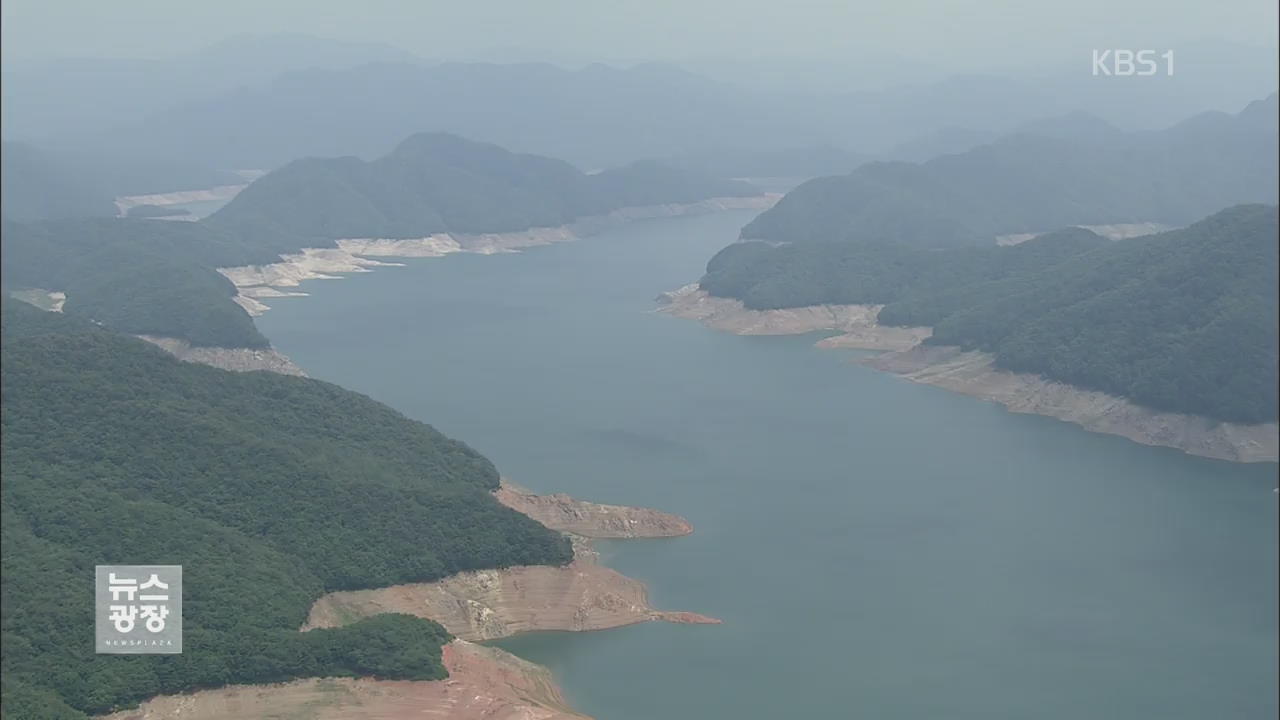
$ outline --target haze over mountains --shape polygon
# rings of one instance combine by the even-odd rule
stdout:
[[[501,252],[574,237],[577,226],[682,212],[768,206],[777,197],[740,178],[806,178],[712,257],[692,297],[753,317],[862,315],[866,332],[911,326],[909,353],[960,352],[1053,386],[1056,396],[1104,395],[1101,404],[1190,417],[1191,432],[1249,427],[1250,452],[1212,457],[1275,459],[1257,438],[1280,417],[1278,221],[1280,111],[1274,59],[1246,46],[1187,46],[1174,77],[1100,78],[1057,64],[950,75],[923,61],[873,83],[888,54],[795,83],[754,62],[636,65],[436,62],[378,43],[331,42],[305,36],[242,36],[170,59],[5,63],[0,267],[4,413],[4,717],[88,718],[161,694],[313,677],[440,681],[448,632],[431,620],[391,614],[332,629],[298,632],[321,593],[434,581],[477,569],[486,588],[504,567],[569,564],[578,544],[494,500],[500,471],[476,450],[365,396],[261,362],[275,350],[250,314],[304,280],[370,268],[378,257]],[[473,294],[405,296],[392,284],[379,300],[466,331],[441,337],[436,325],[389,322],[376,302],[349,304],[398,339],[416,332],[439,367],[422,363],[414,342],[388,348],[336,336],[323,312],[318,335],[369,354],[318,351],[369,376],[398,363],[420,375],[391,391],[412,394],[480,355],[478,388],[513,406],[552,367],[569,373],[591,404],[564,403],[587,431],[538,406],[510,415],[462,395],[462,427],[506,424],[479,445],[511,437],[594,481],[589,468],[659,455],[654,476],[717,491],[707,515],[759,532],[713,482],[769,505],[770,491],[789,493],[800,513],[775,519],[789,542],[717,562],[749,570],[799,552],[892,547],[917,561],[952,536],[995,574],[972,579],[865,553],[858,572],[892,578],[915,566],[922,588],[945,580],[960,602],[901,604],[894,582],[881,583],[856,613],[813,619],[838,654],[857,638],[849,619],[924,630],[902,648],[870,644],[915,671],[917,652],[991,645],[996,668],[1022,664],[1029,643],[1093,667],[1106,642],[1145,662],[1155,636],[1217,607],[1207,595],[1157,608],[1158,624],[1092,616],[1113,579],[1091,580],[1082,618],[1057,608],[977,613],[997,585],[1047,572],[1088,573],[1100,562],[1065,542],[1045,556],[989,554],[992,535],[947,535],[954,525],[985,527],[951,508],[950,488],[996,507],[1045,509],[1047,494],[999,506],[1012,486],[984,483],[1008,470],[978,463],[953,476],[947,464],[898,466],[902,456],[934,449],[916,414],[892,418],[864,397],[821,381],[798,392],[786,382],[816,365],[790,362],[797,344],[772,343],[770,361],[725,372],[727,353],[760,351],[766,343],[720,344],[706,354],[668,333],[611,329],[637,342],[613,345],[603,331],[624,312],[642,320],[652,278],[636,269],[642,256],[660,282],[693,280],[705,248],[727,243],[747,215],[719,215],[717,230],[652,222],[598,243],[586,260],[563,255],[438,260],[434,277],[397,270],[414,288],[465,285]],[[189,566],[186,653],[175,658],[92,654],[92,607],[84,587],[95,563],[171,563]],[[161,205],[116,218],[116,197],[240,184],[243,169],[267,170],[217,211],[195,222],[165,222]],[[860,424],[903,428],[901,447],[867,464],[890,494],[843,476]],[[824,502],[834,481],[856,489],[858,512],[804,528],[806,503]],[[699,430],[663,435],[672,405],[640,394],[661,384],[695,400]],[[1105,572],[1186,558],[1178,538],[1157,534]],[[760,484],[739,484],[760,458],[814,456],[834,446],[836,462],[761,470]],[[172,346],[250,358],[233,373],[166,355]],[[1123,222],[1181,226],[1117,241],[1085,227]],[[847,712],[845,656],[812,674],[832,681],[830,706]],[[749,653],[730,672],[755,682],[778,671]],[[805,611],[813,588],[783,588],[797,607],[768,608],[768,620]],[[1068,671],[1034,691],[1089,696]],[[477,623],[502,623],[501,611],[458,595]],[[1143,707],[1151,686],[1123,681],[1122,708]],[[749,623],[725,623],[738,649],[760,646]],[[778,392],[763,404],[734,405],[734,398],[767,382]],[[918,675],[888,676],[871,679],[891,688],[920,686]],[[577,600],[546,594],[552,611],[573,617]],[[1075,450],[1057,448],[1025,464],[1060,463]],[[1062,508],[1099,505],[1062,487]],[[979,683],[961,673],[936,684],[945,691]],[[511,292],[526,283],[555,289],[542,297]],[[656,369],[618,371],[623,354]],[[484,285],[482,261],[509,271]],[[811,484],[779,487],[777,478],[803,473]],[[633,396],[598,392],[615,383],[640,389]],[[780,423],[803,429],[773,445]],[[549,336],[536,364],[522,356]],[[997,235],[1035,236],[1003,247]],[[936,408],[913,396],[903,407]],[[660,642],[653,663],[672,658]],[[624,679],[647,690],[642,672]]]
[[[1086,62],[1045,75],[992,74],[944,75],[907,84],[860,90],[778,88],[767,84],[713,79],[670,64],[563,67],[547,64],[429,63],[388,47],[332,43],[307,37],[244,37],[176,60],[46,63],[6,68],[4,138],[58,147],[110,147],[138,158],[161,158],[225,170],[273,168],[301,157],[355,155],[369,160],[390,151],[398,139],[422,131],[449,131],[518,151],[553,156],[590,170],[651,158],[694,156],[708,151],[775,152],[827,146],[864,155],[925,159],[919,151],[893,149],[944,132],[980,139],[1008,131],[1031,120],[1085,109],[1125,129],[1163,127],[1207,106],[1230,110],[1274,90],[1274,61],[1269,50],[1220,45],[1189,46],[1174,77],[1102,78],[1090,76]],[[173,91],[157,94],[146,89],[173,86]]]
[[[140,118],[174,106],[247,87],[262,86],[281,73],[312,69],[338,69],[373,62],[417,62],[413,54],[387,45],[339,41],[298,34],[238,34],[210,45],[164,59],[74,57],[41,61],[6,61],[3,70],[3,117],[4,139],[53,140],[134,124]]]
[[[846,175],[814,179],[799,187],[743,229],[743,238],[785,242],[823,243],[865,241],[889,241],[929,246],[990,242],[996,235],[1043,231],[1065,225],[1146,222],[1182,224],[1229,205],[1244,202],[1271,202],[1277,194],[1277,94],[1252,103],[1235,115],[1204,112],[1163,131],[1124,133],[1091,116],[1079,113],[1027,125],[1023,131],[959,154],[941,156],[924,163],[871,163]]]
[[[52,150],[17,142],[4,142],[0,150],[0,184],[2,188],[4,215],[8,219],[26,221],[62,218],[115,216],[118,211],[114,203],[116,197],[201,189],[243,183],[245,179],[238,174],[161,158],[149,159],[109,151],[80,151]]]

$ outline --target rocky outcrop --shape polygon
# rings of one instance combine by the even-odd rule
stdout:
[[[196,347],[181,339],[142,335],[138,337],[163,349],[183,361],[204,364],[227,370],[243,372],[263,370],[281,374],[305,377],[305,372],[291,361],[287,356],[271,348],[260,349],[246,348]]]
[[[551,529],[589,538],[649,538],[682,536],[692,533],[692,526],[682,517],[647,508],[600,504],[579,500],[565,494],[537,495],[504,479],[501,486],[494,494],[501,503],[536,520]]]
[[[967,352],[955,347],[922,345],[907,351],[883,354],[861,360],[866,365],[898,374],[910,380],[997,402],[1014,412],[1040,414],[1078,424],[1088,430],[1119,435],[1143,444],[1176,448],[1194,455],[1241,462],[1276,461],[1280,451],[1279,429],[1276,423],[1249,425],[1219,422],[1192,415],[1154,411],[1118,397],[1049,380],[1035,374],[1017,373],[996,369],[991,355],[974,351]]]
[[[596,234],[635,220],[690,215],[734,209],[766,209],[778,201],[779,194],[765,194],[760,196],[715,198],[694,203],[661,205],[619,209],[608,214],[582,218],[569,225],[547,228],[532,228],[524,231],[486,234],[438,234],[416,239],[387,239],[371,238],[338,240],[333,248],[307,248],[297,253],[282,255],[280,262],[265,265],[224,268],[218,270],[238,288],[237,302],[251,315],[260,315],[270,308],[260,298],[270,297],[269,291],[283,287],[295,287],[307,279],[333,279],[341,273],[366,272],[375,267],[395,264],[372,259],[376,257],[437,257],[460,252],[483,254],[517,252],[522,249],[571,241]]]
[[[446,680],[424,682],[342,678],[314,678],[273,685],[242,685],[149,699],[137,709],[104,716],[104,720],[241,720],[245,718],[307,718],[311,720],[408,720],[422,718],[449,718],[453,720],[590,720],[569,709],[548,670],[498,649],[456,640],[443,647],[443,662],[450,675]]]
[[[457,637],[474,641],[496,639],[524,632],[543,630],[577,631],[598,630],[657,620],[680,623],[716,624],[718,620],[693,613],[660,611],[649,607],[645,584],[599,564],[597,556],[585,539],[574,539],[574,560],[566,566],[523,566],[503,569],[462,572],[435,582],[402,585],[377,589],[328,593],[314,604],[304,630],[338,626],[381,613],[404,613],[435,620]]]
[[[875,322],[882,305],[826,305],[770,310],[749,310],[738,299],[715,297],[701,290],[696,283],[659,295],[660,312],[683,318],[696,320],[708,327],[741,335],[789,335],[825,331],[837,331],[842,334],[821,340],[818,346],[881,350],[900,350],[910,348],[932,333],[929,328],[901,328],[880,326]]]

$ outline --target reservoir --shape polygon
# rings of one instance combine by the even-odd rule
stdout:
[[[258,325],[277,347],[314,376],[369,395],[476,447],[513,481],[538,492],[565,492],[592,501],[649,506],[686,516],[696,529],[688,538],[597,543],[605,563],[648,584],[654,607],[710,614],[724,625],[645,624],[594,633],[537,633],[496,643],[552,670],[575,708],[603,720],[743,718],[1009,719],[1272,718],[1277,713],[1277,465],[1237,465],[1149,447],[897,378],[850,362],[851,353],[812,348],[815,337],[739,337],[653,312],[655,295],[696,280],[715,251],[732,241],[753,212],[732,212],[642,221],[581,241],[509,254],[404,260],[405,266],[303,284],[310,297],[273,299]]]

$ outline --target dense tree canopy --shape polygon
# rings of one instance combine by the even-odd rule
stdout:
[[[493,465],[471,449],[360,395],[321,382],[266,373],[233,373],[177,361],[151,345],[96,328],[82,320],[5,301],[3,356],[3,665],[7,716],[77,717],[126,705],[155,694],[240,682],[270,682],[317,675],[429,679],[443,677],[439,648],[448,636],[436,623],[406,616],[382,616],[334,630],[299,633],[311,603],[325,591],[433,580],[458,571],[520,564],[563,563],[572,558],[566,539],[495,501],[489,493],[499,482]],[[109,656],[92,654],[92,596],[83,592],[97,564],[182,564],[185,578],[184,654],[172,656]]]
[[[878,320],[886,325],[933,326],[932,342],[994,352],[998,365],[1126,397],[1151,408],[1197,414],[1222,420],[1263,423],[1277,418],[1277,207],[1250,204],[1225,210],[1185,229],[1111,243],[1079,227],[1051,233],[1012,247],[963,247],[932,251],[888,243],[801,243],[776,247],[760,242],[738,243],[711,259],[701,287],[716,295],[740,298],[749,308],[764,309],[820,304],[884,304]]]
[[[1221,212],[1185,229],[1119,242],[1067,260],[1033,274],[973,286],[943,298],[926,298],[884,308],[885,322],[928,320],[935,330],[930,341],[994,351],[998,365],[1129,398],[1156,409],[1191,413],[1227,421],[1262,422],[1277,420],[1277,297],[1280,287],[1277,271],[1277,211],[1275,206],[1241,206]]]
[[[65,312],[123,332],[183,338],[196,345],[232,347],[263,347],[268,344],[243,309],[232,301],[237,291],[215,268],[272,260],[276,253],[257,249],[234,234],[214,230],[201,223],[133,219],[103,218],[22,224],[4,221],[0,260],[0,279],[6,289],[41,288],[66,292]]]

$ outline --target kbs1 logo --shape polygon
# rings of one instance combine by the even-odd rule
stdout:
[[[95,573],[95,628],[96,652],[100,654],[180,654],[182,650],[182,566],[105,566],[99,565]]]
[[[1149,49],[1136,50],[1128,49],[1093,49],[1092,54],[1092,72],[1093,76],[1141,77],[1152,76],[1162,73],[1171,77],[1174,73],[1174,53],[1172,49],[1162,52]]]

